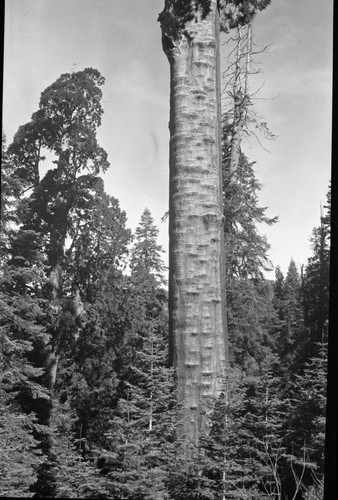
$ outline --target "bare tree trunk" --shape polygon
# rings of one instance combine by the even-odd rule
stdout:
[[[243,131],[247,117],[247,108],[250,103],[250,98],[248,94],[248,77],[251,63],[252,41],[252,28],[251,23],[245,28],[246,33],[243,33],[244,27],[238,26],[237,31],[236,62],[232,93],[233,99],[233,119],[232,134],[230,156],[230,174],[232,178],[236,175],[239,164]]]
[[[224,257],[221,163],[221,127],[219,49],[219,21],[216,0],[211,0],[209,13],[204,19],[201,10],[194,14],[195,18],[179,25],[172,1],[166,0],[164,9],[159,18],[162,30],[163,48],[170,62],[171,76],[170,115],[170,191],[169,214],[169,296],[170,352],[171,361],[176,368],[179,401],[184,406],[178,427],[178,438],[185,436],[193,446],[198,446],[200,433],[207,430],[203,413],[209,398],[216,398],[221,390],[221,379],[227,360],[227,336],[225,312]]]

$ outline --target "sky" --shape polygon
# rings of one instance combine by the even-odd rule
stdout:
[[[106,191],[118,199],[128,218],[127,225],[134,231],[145,208],[149,208],[159,230],[158,241],[166,252],[164,259],[167,265],[168,223],[160,220],[168,210],[169,176],[169,64],[162,49],[160,27],[157,18],[164,5],[164,0],[7,0],[5,4],[4,71],[3,94],[3,127],[9,146],[19,126],[29,122],[33,112],[37,110],[41,92],[62,74],[90,67],[96,68],[105,78],[102,103],[104,114],[98,133],[99,144],[107,151],[110,167],[104,178]],[[257,56],[255,62],[261,72],[250,81],[250,88],[253,92],[262,86],[254,101],[254,109],[277,138],[273,141],[264,140],[261,146],[253,136],[243,143],[243,148],[250,161],[255,161],[255,174],[262,186],[259,196],[260,205],[266,207],[269,218],[278,215],[280,221],[272,227],[260,227],[271,245],[269,256],[275,266],[279,265],[285,275],[291,258],[300,266],[311,254],[310,239],[313,228],[319,224],[321,204],[325,205],[331,170],[332,56],[333,0],[272,0],[271,5],[256,17],[253,28],[255,49],[269,45],[268,50]],[[224,45],[221,64],[226,66],[226,49]]]

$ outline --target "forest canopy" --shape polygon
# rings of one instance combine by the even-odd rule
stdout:
[[[227,141],[223,144],[224,191],[228,193],[224,204],[229,341],[231,365],[226,376],[229,389],[225,400],[220,400],[213,409],[212,432],[201,441],[198,461],[182,469],[175,436],[176,404],[174,373],[168,362],[167,291],[162,249],[157,242],[158,231],[149,209],[145,208],[134,236],[126,226],[126,216],[116,199],[106,194],[100,174],[108,166],[106,155],[95,139],[102,112],[100,87],[104,80],[96,70],[88,69],[78,73],[63,75],[42,93],[39,109],[28,124],[20,127],[10,147],[2,140],[1,348],[2,355],[1,374],[1,432],[2,493],[10,496],[43,495],[51,497],[154,498],[189,498],[197,488],[202,498],[218,498],[222,491],[258,491],[261,499],[279,487],[291,494],[297,487],[319,488],[323,479],[330,222],[330,190],[323,215],[312,236],[312,258],[299,270],[292,259],[286,277],[277,266],[275,280],[264,279],[269,244],[258,232],[258,222],[275,223],[258,204],[257,193],[260,188],[252,164],[242,152],[237,173],[239,184],[228,181],[229,158]],[[40,166],[47,149],[54,151],[55,159],[43,177]],[[252,209],[242,211],[244,200]],[[223,455],[226,442],[227,458]]]
[[[208,211],[188,213],[186,220],[172,219],[178,205],[169,204],[169,226],[181,230],[185,220],[205,233],[181,232],[192,257],[199,259],[199,265],[182,278],[170,256],[169,287],[163,249],[158,240],[159,230],[150,209],[145,207],[134,232],[128,226],[128,219],[117,198],[107,192],[103,177],[109,166],[107,151],[100,146],[97,133],[102,121],[104,76],[94,67],[62,74],[41,93],[39,104],[28,123],[20,125],[10,145],[2,134],[0,297],[0,496],[17,497],[194,500],[323,498],[324,469],[331,221],[331,188],[310,239],[311,256],[301,267],[291,257],[286,274],[269,260],[270,245],[261,228],[278,224],[278,214],[269,215],[269,208],[261,205],[257,163],[243,148],[243,136],[254,131],[272,139],[267,123],[255,116],[253,95],[248,84],[253,48],[251,27],[256,14],[268,7],[270,1],[232,1],[219,1],[222,31],[231,33],[235,49],[228,54],[227,109],[212,99],[219,122],[219,186],[211,185],[211,169],[203,168],[208,178],[205,190],[218,195],[221,205],[205,204]],[[225,316],[226,354],[225,370],[217,378],[217,398],[210,390],[210,331],[189,328],[195,344],[200,344],[185,361],[185,373],[194,374],[203,364],[203,395],[190,410],[197,428],[192,440],[184,420],[187,414],[180,384],[172,325],[181,309],[172,310],[172,282],[188,277],[188,290],[181,303],[190,312],[195,296],[204,288],[207,266],[219,244],[223,258],[216,258],[227,296],[219,308],[220,297],[207,298],[214,312],[221,309]],[[215,0],[188,2],[167,0],[160,18],[164,49],[172,65],[175,43],[185,44],[190,65],[183,64],[187,76],[179,80],[178,101],[184,101],[184,86],[194,71],[192,80],[218,74],[211,62],[217,43],[209,43],[205,53],[195,23],[207,19]],[[170,123],[170,131],[175,137],[177,121],[190,133],[196,123],[204,125],[207,92],[196,87],[193,92],[199,107],[190,112],[185,105]],[[203,135],[198,144],[182,139],[180,147],[190,146],[187,160],[209,161],[214,141]],[[188,161],[183,165],[195,191],[203,172],[195,172]],[[209,309],[201,307],[197,313],[211,324]],[[171,176],[171,199],[179,181]],[[193,236],[201,253],[193,253]],[[200,130],[215,137],[214,128]],[[216,280],[206,284],[216,290]],[[213,244],[205,245],[205,234]],[[274,280],[266,276],[274,269]],[[167,45],[166,32],[173,45]]]

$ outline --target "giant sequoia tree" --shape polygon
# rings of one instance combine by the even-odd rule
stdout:
[[[66,249],[68,242],[72,248],[76,235],[73,230],[75,217],[86,219],[86,214],[97,192],[98,174],[108,168],[107,153],[97,144],[96,131],[100,124],[103,111],[100,102],[102,95],[101,88],[105,80],[96,69],[88,68],[77,73],[63,74],[51,85],[42,92],[38,109],[32,116],[31,121],[19,128],[7,153],[13,156],[12,176],[20,182],[20,203],[18,207],[18,223],[21,227],[11,239],[11,255],[26,262],[25,255],[39,255],[39,262],[43,262],[47,280],[43,287],[35,287],[43,298],[45,307],[44,340],[35,339],[32,355],[35,366],[47,368],[43,383],[52,390],[55,382],[57,364],[64,331],[63,313],[66,303],[72,301],[76,310],[79,293],[73,288],[65,289],[65,269],[68,263]],[[43,463],[34,492],[44,496],[53,495],[53,484],[47,462],[46,468]],[[51,400],[38,401],[33,398],[29,403],[37,413],[38,423],[47,426],[50,422]],[[42,450],[52,463],[50,436],[46,433],[38,432]],[[35,281],[30,279],[27,284],[32,287]],[[41,166],[46,159],[46,170]]]
[[[64,269],[66,262],[65,246],[67,238],[72,237],[71,229],[74,216],[84,215],[97,184],[97,174],[108,167],[107,154],[98,144],[96,138],[97,127],[101,124],[102,108],[100,102],[102,95],[101,87],[105,80],[96,69],[88,68],[77,73],[63,74],[51,85],[42,92],[38,110],[32,116],[31,121],[19,128],[9,149],[10,153],[14,155],[15,165],[14,173],[21,181],[25,191],[31,192],[30,196],[22,200],[20,214],[22,229],[36,230],[43,238],[43,244],[49,267],[49,313],[51,329],[53,358],[58,349],[60,328],[59,317],[62,308]],[[47,157],[49,161],[47,173],[42,177],[42,163]],[[55,361],[51,380],[52,386],[55,380],[56,365]]]
[[[233,0],[165,0],[165,6],[159,17],[161,24],[163,49],[169,59],[171,74],[170,117],[170,190],[169,213],[169,268],[170,352],[171,360],[176,368],[180,402],[184,404],[183,418],[178,430],[178,436],[187,436],[193,445],[198,445],[200,432],[204,427],[201,410],[205,399],[217,397],[221,389],[219,381],[227,362],[227,336],[225,314],[224,260],[222,188],[219,36],[221,27],[225,32],[239,24],[245,24],[251,21],[257,10],[263,10],[271,0]]]
[[[170,354],[177,373],[180,402],[184,402],[185,407],[181,426],[178,431],[179,436],[186,435],[194,445],[198,445],[200,431],[203,427],[201,409],[203,398],[211,396],[216,397],[220,389],[218,381],[226,362],[225,292],[223,282],[223,230],[220,137],[219,40],[219,17],[216,0],[208,2],[196,2],[193,7],[189,2],[176,2],[166,0],[164,9],[159,18],[161,23],[163,48],[169,60],[171,71],[170,124],[170,186],[169,225],[170,244],[169,267]]]

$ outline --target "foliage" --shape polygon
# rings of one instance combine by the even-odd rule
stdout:
[[[327,195],[327,200],[326,213],[321,214],[320,225],[313,230],[311,241],[313,254],[309,259],[303,274],[303,284],[304,322],[308,333],[307,350],[307,357],[313,355],[313,347],[316,342],[322,342],[327,340],[328,323],[329,315],[329,291],[330,269],[330,235],[331,213],[331,188],[330,186]]]
[[[276,269],[276,277],[274,285],[274,297],[273,301],[277,317],[274,328],[276,339],[276,347],[281,362],[279,371],[281,375],[283,374],[285,380],[290,379],[290,373],[298,373],[300,369],[302,360],[304,356],[304,347],[306,340],[306,331],[304,325],[304,317],[301,284],[301,279],[297,268],[295,262],[291,259],[288,269],[287,275],[285,279],[278,266]]]
[[[83,455],[83,451],[85,440],[82,436],[80,427],[78,436],[74,438],[74,428],[76,420],[72,411],[67,403],[62,404],[55,398],[54,402],[51,421],[51,426],[53,449],[55,454],[54,471],[57,485],[55,498],[108,498],[108,493],[105,484],[105,479],[101,477],[93,462],[85,459]]]
[[[56,389],[60,394],[61,401],[69,400],[69,404],[76,412],[78,420],[78,427],[82,426],[82,434],[89,442],[93,442],[98,446],[102,446],[105,441],[104,434],[116,403],[118,379],[116,362],[117,354],[121,345],[126,321],[123,305],[125,300],[124,281],[122,276],[112,270],[104,281],[91,303],[84,303],[83,321],[75,324],[68,320],[66,324],[65,337],[62,349],[63,354],[60,360],[59,380],[57,382]]]
[[[104,150],[97,145],[96,130],[101,121],[102,109],[100,102],[104,80],[97,70],[86,69],[81,72],[63,75],[41,94],[39,109],[33,114],[30,122],[20,127],[6,153],[11,160],[7,176],[12,175],[20,187],[7,195],[26,195],[16,200],[18,228],[10,238],[9,251],[13,256],[8,263],[11,277],[16,272],[16,277],[7,282],[7,294],[23,297],[26,309],[38,325],[28,339],[32,344],[28,358],[34,367],[44,369],[37,380],[44,388],[53,388],[66,323],[65,319],[70,312],[69,303],[63,289],[66,240],[70,237],[75,214],[86,208],[95,194],[95,187],[98,183],[97,174],[108,167],[107,156]],[[23,412],[36,412],[38,424],[45,427],[36,428],[34,432],[41,449],[48,460],[40,466],[37,483],[31,487],[36,495],[53,496],[55,492],[53,473],[54,456],[51,450],[50,436],[46,429],[50,423],[51,400],[46,395],[43,399],[25,390],[18,393]],[[47,157],[50,167],[42,177],[42,163]]]
[[[226,32],[238,26],[250,23],[254,18],[257,12],[265,9],[270,4],[271,0],[219,0],[222,24],[221,25],[221,29]]]
[[[59,378],[56,387],[63,402],[68,399],[78,416],[78,426],[82,426],[82,433],[88,441],[101,446],[104,441],[104,436],[116,399],[116,391],[118,380],[116,361],[128,320],[125,308],[127,293],[126,281],[121,271],[127,252],[127,244],[130,238],[130,231],[125,227],[126,217],[124,212],[120,210],[117,200],[106,195],[101,184],[96,197],[92,197],[74,226],[72,243],[66,252],[68,264],[64,271],[64,297],[63,313],[60,317],[59,329],[62,333],[59,343],[61,351]]]
[[[0,417],[0,462],[2,482],[2,494],[6,496],[30,496],[29,488],[36,480],[38,466],[42,464],[43,460],[35,432],[40,429],[34,406],[29,407],[28,400],[33,400],[36,404],[48,397],[41,383],[43,370],[30,360],[36,338],[44,339],[43,330],[38,323],[38,319],[41,314],[41,310],[34,300],[27,294],[11,293],[8,286],[8,282],[13,282],[16,275],[5,268],[1,281],[0,302],[0,385],[0,404],[1,408]]]
[[[37,415],[36,406],[47,399],[48,395],[43,385],[44,373],[43,368],[34,355],[37,345],[47,346],[48,337],[42,324],[44,317],[43,307],[44,303],[40,296],[45,280],[44,258],[40,251],[40,236],[32,231],[17,231],[13,225],[17,222],[16,209],[16,199],[21,187],[20,181],[10,175],[12,164],[5,150],[3,140],[3,161],[2,180],[4,184],[4,195],[1,208],[2,212],[4,243],[1,249],[0,288],[0,420],[0,458],[2,482],[2,493],[6,496],[30,496],[30,488],[36,480],[38,467],[44,462],[36,435],[38,431],[45,432]]]
[[[0,398],[1,409],[0,412],[0,459],[1,481],[1,496],[8,497],[31,497],[30,486],[36,481],[38,466],[42,463],[43,459],[41,452],[38,448],[38,442],[33,435],[33,429],[36,424],[36,417],[33,413],[29,414],[23,413],[12,394],[11,395],[5,390],[1,389]]]
[[[142,215],[140,223],[135,234],[135,242],[131,252],[131,275],[126,281],[127,291],[124,304],[128,315],[128,319],[120,347],[117,353],[117,368],[120,382],[118,386],[118,401],[106,435],[107,444],[103,453],[104,459],[103,469],[109,480],[110,491],[114,498],[168,498],[165,487],[168,444],[173,437],[174,418],[169,415],[174,402],[172,369],[166,368],[168,342],[166,300],[166,293],[161,287],[163,280],[161,274],[164,268],[160,255],[161,248],[156,241],[158,231],[154,224],[150,213],[147,208]]]
[[[275,314],[271,302],[272,291],[270,282],[264,280],[255,282],[244,280],[233,280],[228,286],[227,292],[228,310],[228,320],[230,351],[230,361],[232,366],[242,369],[248,374],[259,373],[261,366],[269,352],[274,348],[275,340],[271,333],[275,320]]]
[[[157,239],[159,231],[157,227],[154,225],[154,221],[148,208],[146,208],[141,216],[140,223],[136,229],[135,236],[136,241],[132,250],[131,257],[131,266],[132,274],[135,275],[143,271],[156,278],[160,282],[164,283],[163,273],[165,268],[160,254],[164,252],[161,246],[157,244]]]
[[[306,469],[305,484],[312,483],[312,474],[314,471],[318,478],[322,477],[324,470],[324,452],[325,430],[326,398],[327,354],[327,344],[316,344],[317,353],[305,365],[303,373],[295,376],[294,384],[289,389],[292,417],[288,426],[288,435],[286,441],[288,447],[289,453],[296,457],[295,462],[299,464],[298,468],[304,465],[304,453],[306,453]]]
[[[229,162],[223,161],[224,169],[224,211],[225,223],[224,227],[226,246],[226,267],[229,281],[232,277],[245,278],[263,278],[263,272],[271,269],[271,264],[268,259],[267,254],[269,246],[265,236],[261,236],[258,231],[258,225],[263,224],[271,225],[277,222],[277,218],[269,218],[265,215],[266,207],[258,207],[258,193],[261,188],[254,175],[253,163],[249,163],[246,157],[242,154],[237,172],[236,179],[230,179]]]
[[[9,240],[12,230],[11,228],[18,222],[17,209],[17,202],[22,186],[22,185],[19,179],[12,175],[13,167],[13,160],[7,151],[6,142],[6,138],[3,132],[2,137],[1,162],[1,229],[0,254],[1,264],[8,254],[9,248]]]
[[[177,38],[184,30],[187,23],[197,19],[199,15],[202,20],[206,18],[210,11],[211,5],[211,0],[196,0],[192,2],[188,2],[184,0],[165,0],[165,8],[159,16],[159,20],[167,35],[173,38]],[[262,11],[269,5],[271,0],[218,0],[217,4],[221,20],[221,29],[226,32],[240,25],[245,25],[252,21],[258,11]]]
[[[169,368],[167,291],[161,246],[157,244],[158,230],[149,210],[145,208],[133,238],[126,226],[127,218],[117,199],[106,194],[100,174],[107,166],[106,154],[95,141],[102,114],[100,88],[104,80],[96,70],[87,69],[81,72],[63,75],[42,93],[39,108],[30,122],[19,129],[9,149],[2,143],[2,181],[4,189],[1,207],[3,237],[0,276],[0,461],[3,495],[66,498],[184,499],[223,500],[227,498],[280,499],[302,497],[309,500],[322,494],[325,428],[329,257],[330,253],[330,190],[326,210],[312,236],[313,254],[301,275],[292,259],[285,279],[277,266],[274,283],[263,278],[269,267],[267,240],[257,231],[260,224],[273,224],[277,219],[267,217],[265,208],[258,205],[259,186],[253,166],[241,151],[236,172],[230,172],[231,123],[224,122],[223,160],[227,298],[231,362],[223,382],[223,391],[216,402],[206,401],[200,413],[210,416],[210,424],[191,458],[186,460],[186,444],[175,438],[181,413],[175,391],[175,373]],[[222,2],[246,19],[268,3],[250,2]],[[52,364],[57,361],[58,372],[51,392]],[[50,168],[43,177],[42,163],[47,159]]]

